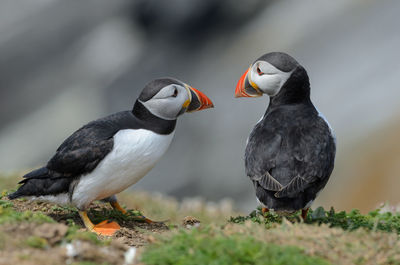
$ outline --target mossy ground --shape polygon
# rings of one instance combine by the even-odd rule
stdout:
[[[191,199],[184,202],[179,202],[173,198],[156,194],[141,192],[132,193],[128,192],[118,195],[119,201],[128,209],[128,214],[124,215],[113,209],[107,204],[99,202],[92,204],[88,212],[89,217],[95,224],[107,219],[118,222],[122,228],[112,237],[98,236],[85,230],[76,208],[56,205],[43,202],[37,202],[24,199],[8,200],[6,195],[15,190],[18,181],[17,177],[0,176],[0,190],[2,190],[0,197],[0,264],[39,264],[43,265],[52,264],[63,264],[67,261],[71,264],[124,264],[124,252],[129,246],[140,247],[146,245],[157,235],[182,227],[182,220],[185,216],[194,215],[202,220],[209,221],[213,220],[217,223],[222,224],[234,213],[230,204],[225,202],[218,204],[208,204],[200,199]],[[77,248],[85,250],[80,255],[70,260],[66,255],[66,247],[68,243],[75,244]],[[153,220],[166,222],[147,224],[140,217],[144,214]],[[50,233],[44,233],[40,230],[53,231]],[[113,254],[104,256],[104,253]],[[144,207],[144,213],[140,210]]]
[[[199,199],[193,199],[179,202],[173,198],[141,192],[125,192],[118,197],[130,210],[128,215],[123,215],[106,204],[98,203],[93,204],[89,212],[90,218],[96,223],[106,219],[117,221],[123,228],[111,238],[98,236],[83,229],[77,210],[72,207],[63,207],[47,203],[35,202],[22,199],[10,201],[4,197],[8,191],[4,191],[0,197],[0,264],[21,264],[25,265],[38,264],[57,264],[102,265],[124,264],[124,254],[128,246],[139,247],[137,261],[141,264],[262,264],[400,264],[400,215],[377,210],[365,215],[355,210],[350,212],[339,212],[318,208],[310,212],[305,222],[300,221],[299,213],[283,218],[271,212],[264,215],[258,209],[247,216],[239,216],[228,203],[210,204]],[[200,227],[188,229],[182,225],[182,219],[189,214],[202,222]],[[149,217],[156,220],[169,220],[164,224],[150,225],[139,221],[137,217],[144,212]],[[73,244],[83,252],[72,258],[66,254],[66,244]],[[7,180],[5,185],[0,178],[0,187],[8,188],[16,186],[15,177],[13,181]]]
[[[327,265],[331,263],[317,256],[307,255],[301,248],[293,246],[284,246],[271,243],[266,243],[254,238],[253,236],[242,233],[238,233],[226,234],[225,231],[217,228],[206,227],[201,229],[194,229],[190,231],[180,230],[162,238],[154,244],[150,245],[142,255],[141,261],[149,265],[193,265],[200,264],[223,265],[237,265],[241,264],[248,265],[252,264],[257,265],[268,264],[272,265],[285,264],[293,264],[304,265],[308,264],[321,265]]]
[[[319,207],[314,210],[310,210],[304,223],[309,224],[315,224],[317,225],[326,224],[330,227],[339,227],[345,230],[353,231],[361,228],[374,231],[394,232],[400,234],[400,213],[384,212],[380,209],[377,209],[366,214],[362,214],[356,209],[349,212],[342,211],[337,212],[332,208],[327,211],[322,207]],[[285,219],[291,222],[301,222],[300,211],[290,216],[284,217],[278,215],[273,212],[262,213],[261,208],[258,208],[247,216],[243,216],[231,217],[229,221],[233,223],[243,223],[249,220],[256,223],[264,225],[266,228],[270,228],[274,224],[278,223],[279,225]]]

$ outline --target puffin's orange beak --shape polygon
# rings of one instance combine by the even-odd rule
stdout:
[[[238,82],[235,91],[235,96],[236,98],[241,97],[258,97],[263,95],[263,94],[255,84],[249,80],[248,74],[251,68],[251,66],[250,66],[241,77]]]
[[[191,94],[191,101],[187,108],[186,112],[192,112],[201,110],[209,108],[213,108],[214,106],[212,102],[205,94],[198,90],[192,87],[188,86],[188,88]]]

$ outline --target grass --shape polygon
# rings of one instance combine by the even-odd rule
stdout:
[[[17,182],[20,180],[19,177],[20,176],[24,175],[23,172],[17,172],[14,174],[4,174],[0,173],[0,188],[3,194],[7,189],[9,192],[13,192],[16,190]]]
[[[228,217],[237,215],[231,209],[229,205],[219,204],[210,204],[200,199],[189,200],[181,203],[170,197],[140,192],[125,192],[118,198],[130,208],[137,209],[142,207],[146,216],[155,220],[169,219],[170,232],[165,230],[159,236],[151,230],[141,230],[139,223],[130,222],[142,214],[142,210],[130,210],[126,216],[102,204],[96,204],[87,212],[94,223],[109,219],[136,230],[136,234],[127,234],[134,237],[146,233],[151,243],[139,251],[142,264],[150,265],[155,264],[219,264],[355,264],[359,265],[386,264],[400,264],[400,213],[383,212],[380,208],[365,215],[356,210],[346,212],[320,208],[310,211],[305,222],[301,221],[299,212],[291,216],[283,218],[271,212],[264,215],[257,209],[247,216]],[[29,247],[35,253],[54,253],[54,249],[62,247],[64,243],[73,243],[79,240],[97,250],[114,247],[111,239],[100,237],[81,229],[79,216],[75,208],[19,200],[11,202],[2,197],[8,193],[4,190],[0,196],[0,251],[7,253],[14,241],[16,256],[21,255],[23,248]],[[48,243],[45,239],[36,237],[31,231],[22,229],[27,223],[30,230],[34,230],[37,225],[45,222],[54,223],[54,220],[66,223],[69,229],[62,239],[56,243]],[[183,217],[189,215],[193,216],[201,221],[200,229],[186,230],[179,230]],[[99,265],[105,262],[114,265],[122,260],[88,259],[76,259],[74,265]],[[22,227],[18,237],[8,232],[7,228]],[[7,180],[7,188],[16,186],[14,177],[14,185],[9,185],[12,181]],[[0,177],[0,187],[2,182]]]
[[[40,212],[36,212],[28,211],[21,212],[15,211],[12,207],[13,203],[9,201],[0,200],[0,224],[12,224],[25,222],[26,223],[34,223],[38,224],[47,223],[55,223],[55,221],[50,217]],[[97,235],[91,232],[85,231],[79,231],[81,227],[77,226],[71,219],[71,221],[68,226],[68,231],[63,241],[70,242],[76,240],[86,241],[100,246],[109,245],[111,240],[105,239],[103,240],[99,239]],[[43,248],[47,246],[47,242],[45,239],[35,236],[31,236],[26,239],[24,243],[28,246],[35,248]],[[2,246],[2,237],[0,233],[0,250]],[[62,210],[65,210],[64,206]]]
[[[0,224],[10,223],[21,222],[31,222],[39,224],[46,223],[54,223],[55,221],[50,217],[40,212],[36,212],[28,211],[21,212],[15,211],[12,207],[12,203],[8,201],[0,200]]]
[[[249,220],[242,224],[228,224],[223,228],[224,234],[230,234],[241,233],[252,237],[263,242],[276,244],[284,246],[292,245],[302,248],[307,254],[322,257],[328,260],[333,264],[354,264],[365,265],[388,264],[390,260],[395,260],[400,261],[400,243],[398,234],[376,231],[369,231],[365,229],[359,229],[351,231],[346,231],[340,228],[332,228],[325,224],[317,225],[311,225],[297,222],[295,223],[285,220],[280,224],[275,223],[271,229],[266,229],[264,225],[256,223]]]
[[[49,246],[46,239],[36,236],[29,236],[24,242],[24,244],[30,247],[34,248],[43,249]]]
[[[358,210],[353,210],[349,212],[342,211],[337,212],[332,208],[328,211],[321,207],[314,210],[310,210],[305,221],[306,224],[326,224],[332,227],[339,227],[345,230],[352,231],[361,228],[374,231],[395,232],[400,234],[400,213],[381,212],[381,209],[377,209],[365,215],[361,214]],[[282,223],[283,218],[272,212],[270,212],[263,214],[260,208],[251,213],[250,215],[246,216],[231,217],[229,222],[236,223],[243,223],[248,220],[257,223],[262,224],[269,228],[273,227],[273,225]],[[290,222],[300,221],[300,212],[298,212],[287,218]]]
[[[231,235],[226,235],[219,230],[208,227],[204,229],[194,229],[190,231],[186,231],[182,230],[170,236],[162,238],[156,243],[148,247],[142,255],[141,261],[149,265],[193,265],[197,264],[226,265],[252,264],[256,265],[267,264],[274,265],[293,264],[304,265],[308,264],[323,265],[331,264],[324,259],[317,257],[313,257],[305,254],[303,250],[298,247],[292,246],[284,246],[268,243],[264,243],[250,236],[238,233]]]
[[[159,194],[154,194],[141,191],[137,191],[131,192],[127,191],[120,194],[118,197],[120,201],[127,205],[127,208],[132,209],[138,209],[147,217],[156,221],[168,221],[168,223],[180,223],[185,216],[193,216],[205,223],[212,223],[221,225],[225,224],[227,219],[231,216],[238,213],[233,211],[233,202],[224,200],[217,203],[210,203],[201,198],[187,198],[180,202],[173,197]]]
[[[24,202],[18,201],[14,201],[0,200],[0,263],[5,260],[8,262],[18,264],[24,259],[23,263],[28,265],[39,264],[47,265],[56,264],[66,264],[64,263],[79,265],[113,265],[122,264],[118,257],[123,257],[124,249],[112,244],[111,238],[99,236],[93,233],[84,230],[71,219],[67,226],[66,234],[63,226],[55,222],[57,221],[41,212],[45,207],[48,211],[51,207],[53,212],[61,211],[64,213],[73,209],[59,208],[55,208],[51,205],[30,202],[26,204],[31,207],[32,211],[19,207]],[[68,242],[79,252],[77,257],[72,259],[65,256],[66,251],[65,247]],[[46,230],[41,230],[39,225],[45,223]],[[50,214],[46,210],[45,214]],[[81,248],[85,250],[78,250]]]

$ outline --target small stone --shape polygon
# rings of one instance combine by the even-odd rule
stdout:
[[[157,241],[155,237],[153,235],[149,235],[145,238],[148,243],[153,243]]]
[[[47,240],[50,244],[54,244],[62,240],[68,229],[66,225],[58,223],[57,224],[45,223],[43,224],[38,226],[33,230],[33,234],[36,236],[47,239]]]
[[[120,238],[116,238],[111,241],[111,246],[117,249],[119,249],[125,251],[129,248],[128,247],[125,243],[123,238],[122,237]]]

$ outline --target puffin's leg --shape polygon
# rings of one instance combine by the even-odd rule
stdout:
[[[110,204],[113,208],[114,209],[119,211],[124,214],[125,214],[128,212],[119,204],[115,195],[113,195],[111,196],[101,200],[103,202],[108,203],[106,202],[110,203]]]
[[[309,212],[309,208],[305,208],[307,209],[302,209],[302,211],[301,216],[304,222],[306,221],[308,210]]]
[[[79,214],[85,226],[89,231],[102,235],[110,236],[120,229],[120,226],[115,222],[109,222],[106,220],[96,225],[93,224],[89,218],[86,211],[79,211]]]
[[[124,214],[128,213],[127,212],[119,203],[115,195],[114,195],[102,200],[108,202],[109,202],[113,209],[117,210]],[[150,224],[155,222],[149,219],[144,216],[136,216],[131,218],[135,219],[133,220],[142,221]]]
[[[264,207],[262,209],[262,213],[264,214],[269,212],[269,209]]]
[[[128,212],[117,202],[119,201],[114,201],[116,202],[110,202],[111,206],[116,210],[120,211],[121,213],[125,214]]]

